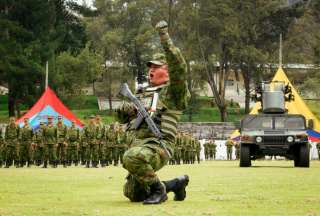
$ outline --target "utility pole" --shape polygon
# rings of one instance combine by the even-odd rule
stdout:
[[[283,60],[282,57],[283,59],[282,54],[282,34],[280,34],[280,39],[279,54],[279,68],[282,68],[283,63],[282,60]]]
[[[49,88],[48,87],[48,61],[46,61],[46,71],[45,84],[45,89]]]

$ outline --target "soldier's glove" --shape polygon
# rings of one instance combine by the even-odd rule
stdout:
[[[158,22],[155,27],[155,28],[158,32],[161,40],[162,41],[169,39],[168,28],[168,24],[167,22],[162,20],[163,21]]]

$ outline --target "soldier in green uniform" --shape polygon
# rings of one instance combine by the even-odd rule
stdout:
[[[205,160],[209,160],[209,142],[207,141],[203,144],[204,150]]]
[[[90,166],[90,162],[92,162],[92,167],[97,168],[98,166],[98,145],[96,141],[97,133],[97,128],[95,122],[95,116],[90,116],[89,124],[84,129],[84,137],[85,141],[87,144],[87,152],[86,167],[89,168]]]
[[[161,182],[156,172],[168,163],[169,158],[164,149],[160,146],[159,141],[148,128],[146,123],[144,122],[136,129],[129,125],[127,130],[134,130],[136,138],[138,144],[131,148],[124,154],[123,163],[123,167],[128,170],[129,174],[127,177],[127,181],[124,187],[124,194],[133,202],[142,201],[146,204],[158,204],[167,200],[167,193],[171,191],[175,192],[175,200],[184,200],[186,195],[185,188],[189,180],[188,176],[184,176],[168,181]],[[174,46],[169,36],[166,22],[162,21],[155,26],[159,32],[162,45],[166,55],[166,60],[158,54],[154,61],[148,62],[150,83],[154,92],[153,100],[159,95],[159,100],[154,111],[154,117],[163,136],[162,143],[166,145],[172,156],[173,154],[172,144],[176,135],[177,129],[177,123],[182,110],[185,109],[187,100],[186,73],[186,64],[184,59],[181,54],[179,49]],[[122,117],[121,110],[128,114],[126,119],[121,119],[128,122],[136,117],[136,112],[132,111],[134,107],[119,110],[119,116]],[[153,102],[148,109],[152,107]]]
[[[115,122],[113,125],[114,130],[113,131],[113,135],[111,137],[112,145],[112,154],[111,152],[112,157],[113,165],[117,167],[120,157],[119,153],[121,145],[121,130],[120,126],[118,122]]]
[[[227,153],[227,160],[232,160],[232,148],[234,144],[232,140],[230,138],[226,141]]]
[[[182,137],[181,132],[178,132],[177,135],[175,142],[175,149],[174,153],[175,163],[179,165],[180,165],[181,161],[182,147]]]
[[[214,139],[213,141],[212,139],[211,144],[211,150],[212,154],[211,152],[211,157],[214,161],[216,158],[216,148],[217,146]]]
[[[103,146],[103,156],[106,166],[107,166],[112,163],[112,157],[111,159],[112,153],[112,141],[113,129],[112,125],[107,125],[105,129],[105,134],[104,138],[105,144]]]
[[[33,130],[28,121],[29,121],[29,118],[25,118],[24,121],[24,125],[20,130],[19,138],[20,144],[19,153],[19,157],[20,167],[23,167],[27,162],[27,166],[30,167],[33,160],[33,153],[34,143],[33,145],[34,135]]]
[[[95,119],[96,123],[97,131],[96,140],[98,147],[98,161],[100,161],[101,166],[103,167],[105,166],[105,162],[104,164],[102,156],[103,152],[104,137],[105,133],[105,127],[101,119],[100,115],[96,115]]]
[[[196,142],[196,149],[195,147],[196,153],[196,157],[198,164],[200,163],[200,159],[201,145],[200,141],[197,139]]]
[[[58,159],[60,164],[62,163],[65,168],[67,167],[66,154],[67,145],[66,141],[67,131],[67,127],[63,122],[63,118],[62,116],[58,116],[58,121],[56,126],[57,130],[57,150],[56,148],[57,159]]]
[[[236,142],[234,143],[235,149],[236,160],[239,160],[240,158],[240,143],[238,142]]]
[[[19,129],[18,125],[16,125],[14,117],[10,117],[9,123],[6,127],[5,136],[6,147],[5,148],[6,160],[6,164],[5,168],[9,168],[13,163],[14,161],[16,167],[19,167],[19,161],[18,163],[19,157],[18,159],[19,143],[18,144],[19,133],[20,129]]]
[[[35,151],[35,155],[36,165],[39,166],[43,163],[44,157],[44,129],[45,127],[44,122],[40,122],[40,126],[38,130],[35,131],[34,135]]]
[[[70,167],[73,162],[77,167],[79,158],[78,157],[78,153],[80,138],[80,132],[78,128],[76,126],[74,121],[72,121],[72,123],[71,127],[67,129],[67,145],[68,143],[67,152],[67,161]]]
[[[44,149],[44,161],[43,168],[47,168],[48,161],[53,166],[51,167],[56,168],[58,164],[58,163],[56,155],[56,150],[57,140],[58,136],[57,129],[53,124],[53,118],[50,116],[48,116],[48,122],[46,127],[44,127],[44,133],[43,131],[44,139],[44,144],[45,142]]]
[[[316,146],[318,153],[318,158],[320,161],[320,142],[318,142],[317,141]]]
[[[191,164],[192,162],[192,149],[193,151],[192,147],[193,149],[192,144],[192,139],[190,134],[186,134],[185,147],[185,163],[187,164]]]

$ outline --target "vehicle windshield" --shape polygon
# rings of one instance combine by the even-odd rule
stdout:
[[[294,116],[290,117],[289,116],[287,117],[279,117],[275,118],[275,129],[305,129],[304,119],[301,117]]]
[[[272,129],[272,117],[253,116],[252,116],[249,116],[243,120],[242,124],[244,129]]]
[[[282,117],[278,116],[278,117],[261,116],[257,116],[251,115],[253,116],[247,116],[242,122],[242,128],[245,129],[296,129],[300,130],[301,129],[305,129],[305,125],[304,118],[299,116],[288,116]]]

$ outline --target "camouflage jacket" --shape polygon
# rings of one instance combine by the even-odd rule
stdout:
[[[46,126],[44,129],[44,134],[45,144],[52,145],[56,144],[57,142],[57,128],[55,126],[51,125],[50,126]]]
[[[154,120],[161,132],[163,136],[163,141],[171,151],[173,153],[172,145],[175,139],[177,132],[177,125],[183,110],[186,108],[188,92],[187,88],[186,81],[187,68],[185,60],[182,55],[179,49],[173,45],[171,39],[161,42],[163,48],[165,52],[169,73],[170,81],[167,85],[155,89],[159,94],[159,99],[156,111],[153,116]],[[135,136],[138,143],[141,144],[153,142],[154,143],[159,143],[158,139],[155,136],[148,128],[145,122],[135,131]],[[133,124],[129,124],[128,130],[135,130],[129,126]],[[131,122],[135,122],[134,118]]]
[[[20,130],[18,126],[14,124],[14,125],[13,125],[10,124],[6,126],[5,137],[6,144],[9,146],[14,146],[18,144],[17,141],[19,137],[19,134]]]
[[[60,143],[64,143],[66,141],[67,133],[67,126],[62,124],[57,124],[57,142]]]

